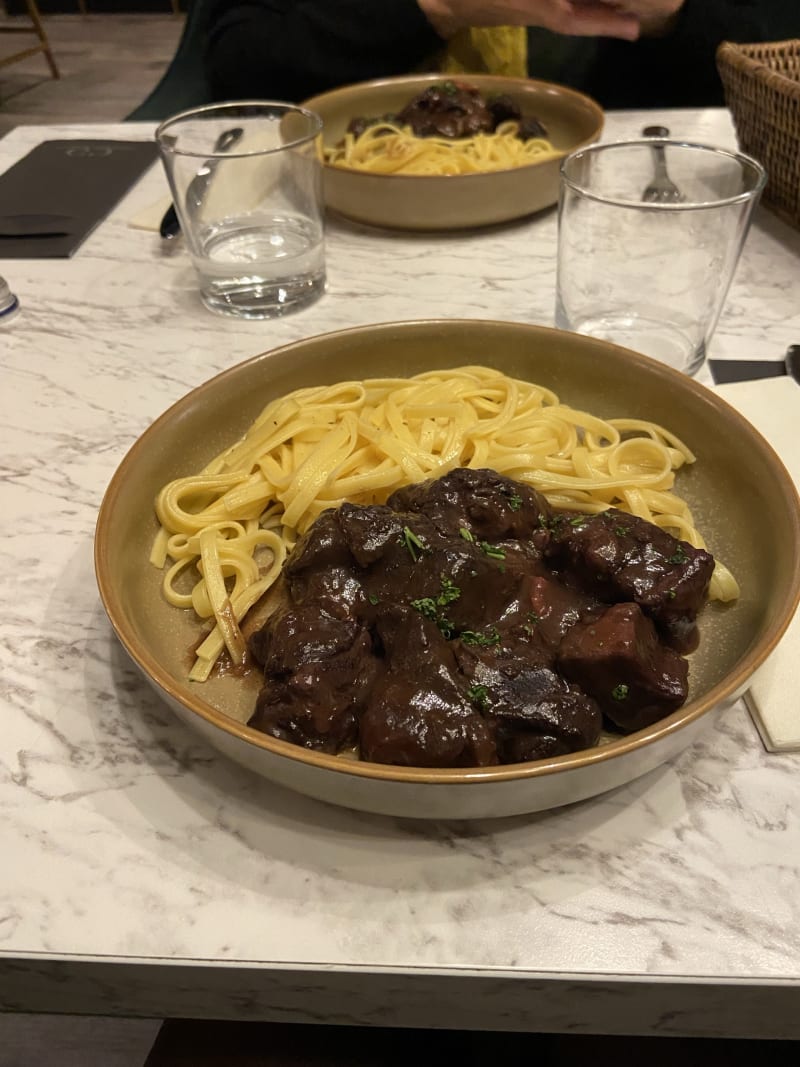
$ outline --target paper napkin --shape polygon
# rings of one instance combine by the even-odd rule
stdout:
[[[778,646],[754,676],[745,699],[766,748],[770,751],[800,751],[800,612],[793,619]],[[717,386],[716,392],[743,414],[773,447],[800,489],[800,450],[797,446],[797,435],[800,422],[800,385],[789,377],[774,377],[760,380]]]
[[[128,220],[128,227],[155,232],[159,232],[160,225],[164,215],[172,203],[171,196],[161,197],[158,201],[143,208]]]

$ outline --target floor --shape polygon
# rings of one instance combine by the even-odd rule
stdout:
[[[43,21],[61,76],[58,80],[51,78],[45,57],[39,54],[0,68],[0,137],[18,125],[31,124],[121,120],[139,104],[156,84],[175,52],[184,18],[170,14],[76,14],[46,16]],[[35,36],[0,33],[0,59],[35,43]],[[28,24],[22,17],[7,18],[0,11],[0,26]]]
[[[796,1046],[763,1042],[716,1042],[622,1038],[559,1038],[435,1033],[369,1034],[267,1026],[206,1023],[169,1023],[161,1031],[159,1021],[0,1014],[0,1067],[212,1067],[324,1067],[388,1067],[387,1050],[394,1049],[390,1062],[457,1060],[464,1066],[499,1058],[514,1064],[528,1061],[570,1067],[592,1060],[601,1064],[622,1059],[648,1060],[652,1067],[679,1062],[685,1067],[732,1067],[759,1059],[778,1067],[796,1062]],[[0,69],[0,136],[21,124],[122,120],[153,88],[174,53],[183,21],[171,14],[76,14],[46,16],[45,25],[62,78],[52,80],[42,54]],[[0,35],[0,58],[24,46],[22,35]],[[20,24],[20,19],[5,20],[0,12],[0,23]]]

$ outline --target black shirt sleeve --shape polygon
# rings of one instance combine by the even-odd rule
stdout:
[[[244,0],[232,3],[217,0],[212,6],[205,56],[206,73],[215,100],[255,98],[296,101],[337,86],[368,79],[410,72],[443,45],[414,0]]]
[[[724,96],[716,65],[716,48],[724,41],[751,43],[783,40],[800,36],[800,2],[796,0],[687,0],[671,33],[661,38],[644,39],[631,43],[609,39],[599,42],[591,73],[584,88],[606,108],[718,106],[724,104]]]

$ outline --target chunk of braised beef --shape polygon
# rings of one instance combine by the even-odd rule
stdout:
[[[696,617],[707,598],[708,588],[714,567],[714,559],[710,554],[674,537],[651,523],[616,509],[610,509],[594,516],[558,517],[551,522],[552,533],[544,552],[546,560],[573,584],[608,603],[630,600],[638,604],[657,624],[665,640],[678,651],[691,651],[697,644]]]
[[[459,539],[452,542],[449,547],[436,549],[423,555],[409,572],[407,584],[402,590],[394,589],[394,599],[403,601],[437,624],[446,636],[453,637],[463,630],[472,630],[484,624],[487,619],[495,621],[527,611],[529,577],[541,564],[538,557],[526,554],[522,546],[493,547],[494,555],[486,555],[476,543],[467,543]],[[392,588],[385,586],[380,589],[381,600],[392,596]]]
[[[494,124],[494,129],[503,122],[511,120],[521,120],[521,111],[518,104],[506,93],[498,93],[492,95],[487,98],[487,105],[492,117]]]
[[[402,123],[411,127],[416,136],[438,136],[448,138],[462,138],[493,129],[492,116],[481,93],[473,87],[459,86],[452,82],[446,82],[425,89],[410,101],[398,114]]]
[[[296,648],[299,659],[296,665],[278,659],[276,646],[270,648],[268,662],[276,668],[275,674],[265,673],[265,684],[260,693],[249,725],[276,738],[315,750],[333,753],[358,742],[358,715],[382,667],[373,652],[371,637],[365,628],[348,626],[344,620],[336,620],[340,625],[338,634],[329,634],[329,641],[298,640]],[[291,655],[289,642],[284,640],[282,652],[288,659]],[[273,638],[280,634],[281,625],[276,623],[273,629]]]
[[[343,540],[356,563],[363,568],[368,568],[379,560],[390,566],[395,562],[405,566],[412,564],[439,539],[433,525],[417,514],[405,515],[390,507],[377,505],[361,506],[344,503],[339,510],[339,522]]]
[[[548,135],[547,131],[543,124],[537,119],[533,117],[527,117],[520,120],[517,136],[521,140],[525,141],[533,139],[547,139]]]
[[[627,733],[639,730],[664,717],[681,706],[688,696],[688,662],[677,653],[659,642],[655,627],[635,603],[621,603],[610,606],[599,618],[573,626],[565,636],[558,650],[557,662],[560,672],[594,698],[611,721]]]
[[[553,511],[545,498],[534,489],[487,469],[456,468],[441,478],[401,488],[388,497],[387,505],[399,511],[423,512],[442,533],[457,534],[463,529],[478,540],[524,539],[541,532],[551,521]]]
[[[596,598],[575,589],[569,589],[551,575],[543,574],[532,578],[528,587],[529,619],[550,648],[556,649],[569,629],[581,620],[595,616],[602,611],[602,606]]]
[[[377,763],[427,767],[482,766],[498,763],[492,729],[469,700],[451,648],[434,624],[410,608],[399,606],[389,610],[378,619],[377,628],[385,659],[385,670],[377,679],[359,723],[361,757]]]
[[[262,628],[256,631],[249,640],[249,647],[255,659],[271,677],[286,676],[302,664],[332,656],[351,648],[361,628],[357,619],[347,614],[341,605],[335,615],[325,613],[314,604],[296,607],[270,616]]]
[[[343,536],[337,510],[329,510],[321,513],[310,529],[299,539],[284,566],[283,572],[292,598],[297,603],[309,596],[309,590],[317,581],[319,575],[331,570],[351,570],[353,562],[352,555]]]
[[[517,626],[510,630],[497,629],[499,640],[494,643],[467,643],[462,640],[456,645],[456,657],[461,670],[470,682],[469,694],[488,720],[495,723],[497,752],[501,763],[522,762],[565,754],[595,745],[602,729],[602,716],[596,701],[558,675],[554,667],[554,655],[533,628]]]

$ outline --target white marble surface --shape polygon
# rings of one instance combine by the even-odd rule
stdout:
[[[682,758],[603,798],[551,813],[486,824],[420,825],[334,809],[271,786],[218,756],[173,718],[128,664],[100,607],[92,570],[92,531],[102,492],[125,451],[152,419],[190,388],[241,359],[296,338],[360,323],[435,316],[511,319],[552,324],[556,214],[486,232],[439,236],[379,235],[342,222],[331,223],[328,240],[329,291],[314,307],[278,322],[238,323],[203,310],[183,250],[163,248],[156,235],[128,227],[128,219],[164,194],[163,176],[155,166],[71,260],[0,262],[23,308],[0,332],[2,439],[0,518],[0,1008],[288,1018],[390,1023],[800,1036],[800,756],[767,755],[741,702],[724,714]],[[718,357],[778,358],[800,335],[800,236],[760,210],[711,350]],[[3,168],[47,136],[150,136],[147,126],[20,128],[0,142]],[[667,112],[664,119],[678,137],[734,144],[726,112]],[[650,115],[610,114],[605,137],[635,135]]]

